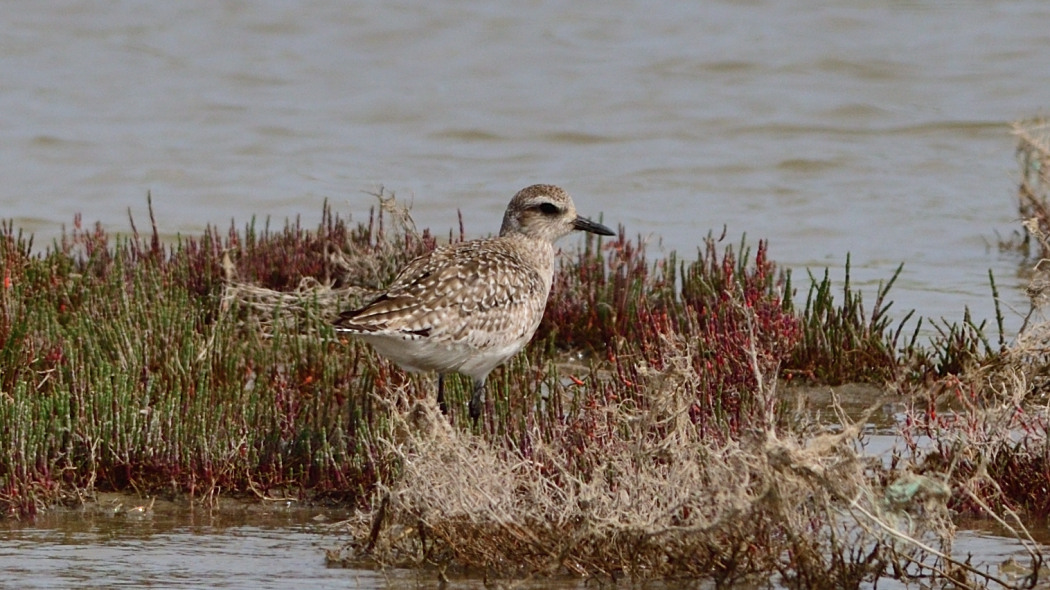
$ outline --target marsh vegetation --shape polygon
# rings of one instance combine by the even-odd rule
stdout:
[[[846,277],[794,277],[778,268],[768,245],[709,234],[695,253],[648,254],[646,240],[621,234],[563,254],[542,326],[528,349],[490,377],[486,412],[477,427],[466,420],[467,379],[447,381],[448,418],[436,412],[432,378],[407,375],[357,341],[335,338],[329,318],[381,288],[408,259],[436,246],[437,236],[415,228],[405,209],[383,192],[367,222],[353,225],[326,207],[316,228],[296,220],[277,229],[255,222],[164,243],[152,218],[148,229],[114,237],[77,219],[57,243],[41,248],[9,222],[0,231],[0,502],[9,518],[27,518],[54,505],[87,503],[100,491],[129,491],[208,504],[220,496],[287,497],[338,503],[360,509],[345,529],[351,540],[328,556],[331,563],[421,567],[501,578],[566,575],[611,580],[704,579],[720,585],[773,579],[787,587],[852,587],[886,578],[970,587],[1024,587],[1042,580],[1044,549],[1030,538],[1023,523],[1047,516],[1046,323],[1040,314],[1047,282],[1036,260],[1047,256],[1050,225],[1045,128],[1033,123],[1020,127],[1024,232],[1011,243],[1035,270],[1031,290],[1033,311],[1020,334],[1008,341],[999,325],[974,322],[964,310],[958,323],[890,312],[894,275],[867,302]],[[832,387],[857,382],[874,384],[895,398],[900,446],[888,461],[863,454],[866,417],[847,415],[835,402],[815,408],[786,393],[799,385]],[[994,564],[951,557],[956,523],[962,515],[993,519],[1031,551],[1021,574],[1006,577]],[[464,228],[441,239],[463,240]],[[882,411],[882,397],[868,411]]]

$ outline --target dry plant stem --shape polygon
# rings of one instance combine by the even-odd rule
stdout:
[[[891,526],[882,519],[876,516],[859,504],[857,497],[849,503],[851,510],[858,512],[883,531],[898,539],[916,547],[956,567],[961,568],[979,577],[996,583],[1006,588],[1014,588],[1016,587],[986,572],[980,570],[964,562],[959,561],[911,536],[906,534]],[[940,574],[955,583],[966,586],[965,581],[954,579],[945,570],[940,570]],[[912,558],[906,558],[921,567],[935,569],[930,564],[926,564]]]
[[[368,542],[364,550],[369,553],[374,550],[376,542],[380,533],[383,522],[386,516],[386,512],[390,498],[389,493],[384,493],[380,502],[379,508],[375,512],[370,533]]]
[[[760,419],[763,426],[764,433],[767,438],[776,436],[775,430],[776,412],[776,376],[779,372],[779,362],[771,372],[774,376],[772,384],[767,388],[762,368],[759,363],[758,352],[755,345],[756,339],[754,320],[751,313],[746,313],[745,309],[737,304],[744,313],[749,336],[747,343],[746,353],[753,373],[756,385],[755,394],[759,399],[759,407],[763,410]]]
[[[1027,288],[1027,292],[1031,305],[1019,331],[1020,336],[1026,334],[1029,326],[1029,322],[1033,314],[1045,305],[1047,297],[1047,291],[1050,287],[1050,281],[1047,270],[1042,267],[1049,261],[1045,258],[1040,258],[1033,268],[1033,273]],[[1031,218],[1024,221],[1023,225],[1028,233],[1040,243],[1042,252],[1050,252],[1050,245],[1047,234],[1042,230],[1038,219]]]
[[[1016,512],[1007,508],[1004,512],[1014,521],[1011,525],[995,511],[981,498],[974,493],[970,487],[966,486],[964,490],[968,497],[980,507],[988,515],[1010,533],[1011,537],[1017,539],[1022,545],[1033,561],[1032,583],[1034,585],[1044,559],[1043,555],[1038,549],[1039,545],[1035,540]],[[989,484],[1001,495],[1002,491],[997,482],[985,474],[980,479]]]
[[[398,230],[419,240],[420,236],[410,212],[410,207],[398,202],[394,193],[387,191],[382,185],[377,191],[364,193],[370,195],[379,200],[382,211],[389,214]]]

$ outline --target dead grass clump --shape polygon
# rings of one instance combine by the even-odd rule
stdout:
[[[371,514],[348,523],[352,541],[328,558],[335,563],[434,568],[440,572],[480,572],[490,577],[581,576],[603,580],[710,579],[721,586],[779,575],[780,583],[799,588],[849,588],[887,576],[909,578],[942,576],[954,563],[949,557],[953,529],[945,505],[946,490],[936,480],[915,476],[904,484],[858,454],[858,426],[848,424],[839,432],[817,432],[802,424],[777,432],[773,415],[759,415],[740,439],[716,441],[690,418],[690,382],[698,378],[681,341],[682,355],[662,368],[664,387],[648,391],[652,402],[644,406],[604,399],[579,403],[579,412],[609,426],[598,454],[583,462],[571,437],[555,432],[549,438],[536,433],[527,453],[509,441],[490,441],[451,427],[429,402],[394,417],[396,436],[380,441],[380,448],[399,466],[395,476],[378,484]],[[775,386],[760,378],[762,407],[774,409]]]
[[[317,326],[324,324],[340,310],[373,297],[409,260],[434,248],[437,240],[428,231],[418,232],[406,206],[397,202],[395,196],[381,188],[374,195],[379,201],[379,213],[372,209],[367,223],[352,231],[325,203],[321,222],[315,232],[305,231],[297,220],[280,231],[272,233],[267,226],[259,235],[251,224],[240,234],[231,227],[226,249],[222,254],[222,310],[238,309],[239,321],[269,333],[279,330],[316,336]]]

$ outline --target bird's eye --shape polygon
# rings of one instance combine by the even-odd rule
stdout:
[[[560,210],[559,207],[552,203],[546,202],[537,206],[538,210],[542,213],[546,215],[551,215],[551,216],[560,214]]]

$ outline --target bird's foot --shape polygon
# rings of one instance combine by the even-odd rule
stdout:
[[[469,415],[474,426],[477,426],[482,410],[485,394],[485,387],[484,383],[475,383],[475,387],[469,403]]]
[[[444,375],[439,374],[438,379],[438,385],[437,400],[438,406],[443,415],[448,415],[448,406],[445,400],[444,395]]]

